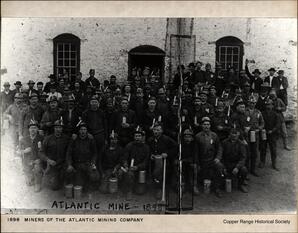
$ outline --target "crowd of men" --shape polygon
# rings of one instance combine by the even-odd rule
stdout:
[[[35,191],[40,191],[46,179],[52,190],[59,190],[66,184],[82,185],[87,191],[99,182],[103,187],[111,177],[117,177],[129,199],[138,182],[140,172],[146,171],[146,179],[154,184],[157,194],[160,198],[164,177],[163,172],[166,167],[167,187],[177,188],[179,172],[179,148],[178,141],[180,121],[182,127],[181,144],[183,191],[190,191],[197,195],[203,179],[210,179],[215,194],[220,197],[224,177],[233,177],[241,191],[248,192],[248,174],[259,177],[257,169],[265,169],[267,145],[269,145],[272,169],[279,171],[277,163],[277,139],[281,136],[286,150],[290,150],[287,143],[287,134],[283,112],[286,111],[288,82],[283,70],[268,69],[269,77],[260,78],[261,72],[256,68],[251,74],[248,67],[250,62],[246,61],[245,68],[238,73],[232,66],[225,73],[219,64],[212,73],[211,65],[207,63],[202,71],[202,62],[190,63],[187,68],[179,66],[171,84],[165,85],[159,77],[152,74],[147,66],[141,73],[134,68],[126,84],[120,85],[114,75],[102,83],[95,77],[95,70],[91,69],[86,80],[82,81],[82,74],[78,73],[74,80],[70,80],[68,76],[57,78],[51,74],[47,83],[28,81],[28,88],[23,88],[21,81],[14,82],[15,89],[11,90],[8,82],[4,82],[4,90],[1,94],[2,133],[11,135],[16,154],[22,156],[27,185],[35,186]],[[181,113],[177,114],[181,97]]]

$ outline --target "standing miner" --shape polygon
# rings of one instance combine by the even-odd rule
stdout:
[[[198,150],[200,169],[201,169],[202,177],[205,179],[209,179],[212,181],[214,192],[217,197],[221,197],[221,194],[219,190],[220,185],[223,166],[220,161],[222,157],[222,148],[218,137],[215,133],[210,130],[211,125],[211,121],[209,117],[202,117],[202,127],[203,131],[199,132],[195,137],[199,150]]]

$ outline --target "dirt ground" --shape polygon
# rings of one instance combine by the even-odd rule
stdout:
[[[80,214],[141,214],[158,214],[162,213],[158,205],[156,205],[155,194],[153,190],[148,191],[145,195],[133,195],[132,201],[126,201],[124,197],[121,193],[115,194],[103,194],[98,191],[94,191],[86,194],[79,200],[65,198],[62,190],[58,191],[54,191],[44,188],[41,192],[37,193],[33,192],[33,187],[27,187],[23,176],[20,159],[14,157],[9,142],[9,137],[3,136],[1,142],[1,213],[12,213],[35,214],[39,213],[58,214],[69,214],[73,213]],[[278,172],[270,168],[271,165],[269,152],[267,152],[267,163],[264,169],[257,170],[261,177],[257,177],[249,176],[249,193],[243,193],[234,189],[232,193],[223,193],[223,197],[219,199],[212,194],[205,194],[201,191],[199,195],[194,197],[193,202],[193,210],[185,210],[182,214],[220,214],[224,213],[233,214],[240,213],[244,214],[253,213],[292,213],[296,212],[296,187],[297,179],[296,175],[297,163],[297,149],[295,141],[296,132],[294,130],[294,125],[288,126],[289,140],[292,151],[286,151],[282,149],[282,142],[278,141],[278,155],[277,164],[281,171]],[[87,208],[78,210],[61,208],[55,208],[54,201],[61,202],[67,201],[69,207],[72,202],[88,202]],[[187,194],[183,198],[183,207],[191,207],[192,200],[191,195]],[[175,195],[171,193],[170,207],[175,207],[176,199]],[[112,208],[111,204],[114,204],[114,208],[119,204],[124,206],[126,204],[127,209],[116,210]],[[178,213],[174,211],[166,211],[172,214]],[[89,204],[93,203],[92,210]],[[95,207],[94,203],[99,203]]]

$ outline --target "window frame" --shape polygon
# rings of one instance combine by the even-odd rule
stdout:
[[[58,45],[61,44],[70,44],[75,46],[76,50],[76,56],[75,61],[76,65],[75,70],[76,68],[76,73],[79,72],[80,72],[80,49],[81,42],[80,38],[72,34],[68,33],[64,33],[57,36],[53,39],[53,62],[54,60],[53,68],[53,72],[58,79],[58,69],[60,66],[58,63],[58,50],[59,52]],[[69,67],[71,70],[71,60],[69,60],[70,64],[66,67]],[[69,52],[70,53],[72,51],[70,47]],[[71,54],[70,54],[70,58],[71,58]],[[62,67],[65,66],[64,64]]]
[[[221,57],[220,56],[222,55],[221,50],[221,48],[232,48],[237,47],[238,49],[238,63],[238,70],[235,71],[239,74],[240,70],[244,69],[243,68],[243,64],[244,48],[244,43],[239,39],[235,37],[231,36],[225,36],[227,37],[223,37],[216,41],[216,63],[218,63],[223,64],[219,61],[221,61]],[[223,71],[227,71],[226,62],[227,64],[227,51],[226,49],[225,58],[225,64],[222,68]],[[233,48],[232,50],[232,59],[230,63],[233,64],[236,62],[234,62],[232,63],[234,54],[233,53]]]

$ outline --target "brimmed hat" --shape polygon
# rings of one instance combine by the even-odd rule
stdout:
[[[284,74],[284,70],[280,70],[276,73],[280,74]]]
[[[29,99],[34,98],[32,97],[37,97],[38,99],[38,95],[34,92],[30,95],[29,94]]]
[[[27,84],[34,84],[36,83],[32,80],[29,80]]]
[[[258,70],[260,69],[255,69],[252,73],[252,74],[256,74],[256,73],[260,74],[262,73]]]
[[[134,134],[140,134],[144,135],[145,133],[141,127],[139,126],[138,125],[134,131]]]
[[[80,127],[84,127],[88,128],[87,124],[83,121],[81,119],[76,126],[78,130],[82,128]]]
[[[202,123],[207,122],[211,122],[211,119],[208,117],[203,117],[201,121]]]
[[[37,81],[37,85],[43,85],[43,82],[39,81],[38,83]]]
[[[54,74],[51,74],[47,77],[51,79],[55,79],[56,78]]]
[[[63,127],[64,124],[63,123],[62,117],[60,117],[60,119],[55,121],[53,126],[55,126],[53,127],[57,126],[60,127],[58,126]]]
[[[3,86],[10,86],[10,83],[8,82],[4,82]]]
[[[189,135],[193,136],[194,134],[192,130],[193,129],[188,128],[184,130],[183,135]]]
[[[195,64],[193,63],[189,63],[188,67],[195,67]]]
[[[16,93],[14,97],[15,98],[22,99],[23,98],[23,94],[21,93]]]
[[[38,122],[33,119],[31,119],[28,125],[28,128],[32,126],[37,126],[38,128]]]
[[[49,100],[49,102],[56,102],[54,101],[58,102],[58,100],[56,96],[51,96]]]
[[[16,85],[22,85],[21,81],[17,81],[13,84]]]
[[[271,67],[271,68],[267,70],[270,71],[276,72],[275,68]]]
[[[67,96],[65,100],[63,101],[68,102],[73,102],[76,100],[71,96]]]

